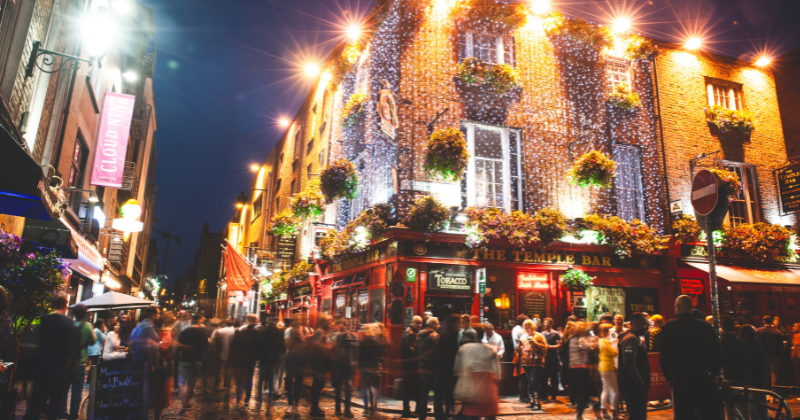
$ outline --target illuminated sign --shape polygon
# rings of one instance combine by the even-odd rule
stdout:
[[[549,275],[546,273],[542,273],[520,272],[517,277],[517,285],[519,289],[532,289],[545,290],[549,289]]]
[[[128,144],[128,140],[135,101],[134,96],[108,92],[105,98],[100,124],[99,135],[96,154],[92,173],[91,184],[96,185],[121,189],[122,185],[125,158]]]
[[[704,287],[702,280],[694,279],[680,279],[681,294],[694,295],[698,295],[703,293]]]

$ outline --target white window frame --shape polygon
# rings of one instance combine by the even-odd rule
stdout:
[[[736,172],[742,183],[742,193],[737,196],[737,201],[728,204],[730,208],[724,222],[733,227],[737,226],[742,223],[747,223],[752,224],[762,221],[761,215],[762,211],[761,204],[759,200],[759,194],[757,173],[755,165],[746,163],[723,160],[718,160],[717,165],[723,169]],[[746,213],[745,215],[738,215],[738,217],[746,219],[744,221],[735,223],[730,219],[736,202],[744,202]],[[745,171],[750,172],[750,177],[742,176]],[[751,192],[756,196],[751,198]]]
[[[616,87],[620,80],[616,80],[617,78],[612,79],[611,75],[620,76],[619,78],[628,88],[632,90],[631,81],[631,67],[629,61],[627,60],[611,57],[606,57],[605,69],[606,77],[606,81],[608,92],[611,93]],[[618,65],[626,67],[624,72],[619,71],[614,67]],[[618,82],[615,84],[611,82]]]
[[[712,80],[707,80],[706,84],[708,105],[711,106],[717,105],[730,110],[742,110],[743,108],[742,92],[741,85],[729,83],[720,82]]]
[[[496,54],[498,63],[485,61],[489,64],[498,65],[505,64],[504,36],[500,35],[484,34],[480,34],[480,36],[494,37],[497,49]],[[466,57],[478,57],[475,53],[473,39],[473,34],[478,33],[475,31],[463,31],[466,41]]]
[[[509,147],[510,133],[512,130],[517,132],[517,152],[518,156],[517,163],[517,173],[520,180],[520,184],[517,192],[520,205],[520,210],[524,209],[524,196],[522,146],[522,134],[521,130],[507,127],[495,126],[472,122],[461,122],[462,127],[466,128],[466,134],[470,158],[468,163],[467,172],[466,192],[467,196],[467,207],[476,207],[476,164],[475,141],[475,128],[479,127],[483,129],[496,131],[500,132],[502,141],[503,183],[503,206],[499,207],[507,214],[512,211],[511,178],[510,145]]]
[[[618,163],[618,173],[615,179],[615,183],[617,199],[617,212],[619,216],[629,222],[635,218],[646,223],[646,216],[644,202],[644,193],[642,163],[642,152],[640,148],[636,146],[625,144],[613,144],[613,151],[614,160]],[[629,203],[622,200],[630,197],[623,197],[622,190],[624,176],[620,173],[623,167],[623,152],[627,156],[630,150],[635,150],[637,160],[631,164],[633,169],[632,180],[634,185],[625,185],[626,189],[633,192],[634,196],[634,204],[635,208],[630,209],[626,208]],[[629,211],[632,217],[625,217]]]

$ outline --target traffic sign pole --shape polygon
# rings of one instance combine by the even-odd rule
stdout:
[[[712,230],[710,228],[711,223],[709,217],[706,224],[707,246],[709,269],[709,277],[711,285],[711,299],[713,320],[715,329],[718,330],[720,325],[719,309],[718,288],[716,274],[715,247]]]

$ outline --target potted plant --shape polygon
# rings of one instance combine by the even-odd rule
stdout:
[[[583,271],[570,266],[568,270],[564,274],[560,276],[560,282],[563,287],[574,292],[584,291],[588,287],[592,286],[596,277],[590,276]]]
[[[673,222],[672,227],[673,235],[679,244],[686,244],[698,242],[702,231],[702,229],[695,218],[691,215],[683,214],[680,219]]]
[[[715,168],[710,171],[718,176],[722,182],[726,185],[727,190],[728,200],[730,202],[736,201],[739,194],[743,193],[743,186],[739,176],[735,172],[722,169]]]
[[[405,224],[408,228],[421,231],[428,233],[440,232],[446,230],[449,225],[449,218],[450,210],[433,197],[427,196],[414,200],[406,218]]]
[[[610,187],[616,174],[616,162],[602,152],[596,151],[591,151],[578,159],[570,170],[568,175],[571,183],[583,187],[594,186],[602,188]]]
[[[316,218],[323,214],[325,209],[325,198],[320,189],[320,183],[319,179],[315,179],[308,182],[305,189],[292,197],[289,202],[289,206],[293,211],[295,216],[301,220],[305,220],[309,218]]]
[[[361,92],[355,92],[348,100],[343,107],[341,121],[344,127],[349,128],[355,125],[359,120],[364,110],[364,105],[367,99],[367,95]]]
[[[749,137],[756,128],[755,120],[751,114],[745,110],[732,110],[716,105],[705,109],[706,117],[708,122],[718,128],[721,133],[726,133],[732,130],[736,130]]]
[[[289,238],[297,235],[299,232],[300,219],[295,214],[291,208],[286,208],[271,219],[271,222],[267,228],[273,235],[280,236],[284,238]]]
[[[467,148],[467,143],[462,132],[454,128],[445,128],[434,132],[430,136],[426,148],[423,166],[429,176],[434,177],[439,177],[447,181],[457,181],[461,179],[466,169],[470,157]]]
[[[478,87],[488,87],[501,95],[512,90],[519,86],[519,73],[517,69],[505,64],[500,64],[496,65],[488,64],[477,58],[473,57],[466,57],[459,65],[457,78],[467,86]]]
[[[354,164],[346,159],[340,159],[333,162],[320,173],[320,188],[322,193],[325,197],[328,204],[339,198],[349,199],[353,199],[357,196],[358,186],[358,180]]]
[[[608,100],[609,104],[621,109],[632,110],[637,108],[640,104],[640,98],[636,92],[632,92],[627,83],[619,83],[609,95]]]

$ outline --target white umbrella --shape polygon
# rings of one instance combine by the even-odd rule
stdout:
[[[156,304],[152,301],[112,291],[106,293],[78,303],[80,303],[89,308],[89,311],[97,311],[115,308],[122,309],[134,309],[147,307]]]

